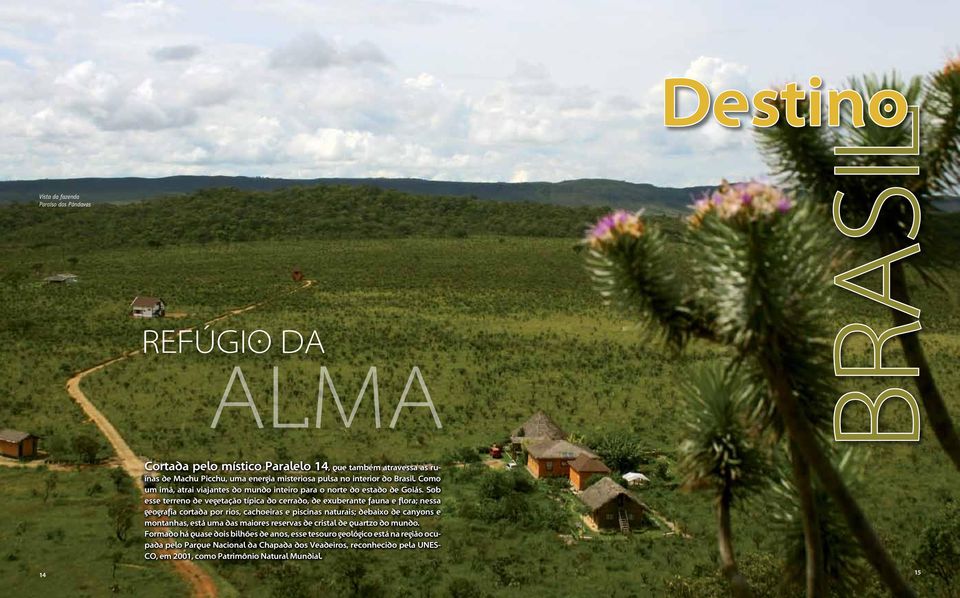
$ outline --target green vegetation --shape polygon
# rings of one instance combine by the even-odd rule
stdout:
[[[143,597],[183,595],[187,589],[168,564],[153,563],[143,560],[142,518],[136,509],[126,511],[124,539],[119,539],[113,532],[117,526],[113,504],[128,504],[134,498],[129,485],[118,490],[111,481],[108,468],[92,468],[73,471],[48,471],[44,469],[11,469],[0,466],[0,503],[2,510],[0,517],[0,574],[5,596],[60,596],[97,597],[117,593],[121,595]]]
[[[699,367],[721,361],[725,351],[695,340],[683,354],[639,334],[630,322],[612,314],[592,290],[574,243],[592,211],[454,200],[432,201],[452,212],[436,223],[401,235],[389,228],[435,208],[421,200],[380,191],[384,203],[397,202],[395,218],[378,220],[383,229],[366,229],[357,189],[318,189],[262,195],[220,191],[194,197],[63,212],[20,206],[0,209],[1,231],[0,405],[1,425],[35,432],[55,460],[78,462],[104,459],[111,451],[63,390],[70,374],[139,346],[143,329],[193,327],[230,309],[274,297],[261,307],[215,324],[216,329],[319,330],[325,355],[139,355],[91,375],[82,386],[138,453],[153,458],[199,460],[328,458],[333,461],[447,460],[502,439],[539,407],[564,428],[653,478],[638,496],[692,537],[666,536],[657,528],[626,538],[606,534],[577,540],[578,517],[568,495],[549,484],[525,485],[521,472],[497,474],[480,465],[444,468],[443,546],[426,565],[420,554],[333,554],[321,564],[218,564],[215,571],[243,596],[310,596],[327,587],[330,595],[420,595],[428,585],[436,596],[585,595],[653,595],[723,596],[728,590],[717,573],[715,510],[702,496],[678,491],[678,445],[686,435],[681,384]],[[122,595],[175,595],[181,584],[168,567],[133,568],[138,520],[126,529],[124,508],[109,506],[118,484],[106,469],[58,472],[46,504],[47,481],[41,472],[0,469],[0,536],[9,546],[20,522],[46,537],[48,523],[63,518],[65,554],[55,560],[78,568],[64,571],[54,594],[97,595],[110,586],[116,545],[126,555],[115,570]],[[862,446],[866,472],[857,496],[903,571],[927,570],[926,532],[956,501],[958,482],[940,474],[948,463],[926,427],[920,443]],[[763,500],[747,500],[732,513],[739,569],[759,595],[776,595],[785,552],[782,536]],[[918,286],[915,301],[924,308],[924,329],[931,365],[944,388],[960,387],[960,310],[936,289]],[[378,367],[384,429],[374,429],[369,395],[348,432],[328,401],[321,430],[313,427],[320,366],[328,367],[343,401],[352,403],[370,366]],[[445,427],[437,431],[426,409],[402,413],[396,430],[385,429],[412,366],[419,364]],[[216,431],[209,426],[233,366],[241,365],[266,427],[257,431],[248,410],[227,409]],[[131,320],[125,310],[135,294],[159,295],[181,319]],[[879,326],[887,322],[886,312],[837,294],[837,313]],[[258,219],[272,217],[257,206],[287,201],[298,208],[280,219],[295,227],[290,234],[259,228]],[[272,366],[280,367],[280,416],[284,422],[310,417],[310,429],[272,429]],[[0,561],[0,579],[15,578],[29,596],[45,588],[18,567],[43,559]],[[259,241],[193,243],[211,222],[223,228],[222,239],[238,239],[246,226]],[[332,214],[335,205],[350,225],[312,230],[298,221]],[[686,264],[673,220],[663,220],[669,258]],[[78,284],[43,285],[43,274],[75,271]],[[289,272],[296,266],[317,284],[294,294]],[[884,426],[906,422],[905,409],[892,405],[881,413]],[[932,593],[945,591],[948,577],[923,573]],[[867,345],[850,344],[849,360],[866,360]],[[960,287],[960,271],[945,271],[948,289]],[[512,236],[544,223],[540,238]],[[951,230],[954,221],[944,215],[928,223]],[[875,381],[861,389],[872,395],[887,386]],[[453,235],[456,222],[466,223],[468,238]],[[885,358],[894,364],[903,355],[892,345]],[[865,414],[849,411],[851,427]],[[485,204],[496,217],[477,217]]]
[[[146,246],[155,247],[170,244],[310,239],[422,237],[464,237],[477,234],[546,237],[574,237],[601,211],[597,208],[572,209],[528,203],[501,203],[466,198],[414,196],[373,187],[321,186],[306,188],[293,188],[270,192],[249,192],[232,189],[203,190],[187,196],[123,205],[103,204],[84,209],[39,209],[34,203],[10,206],[0,212],[0,244],[27,245],[36,248],[53,245],[81,248]]]
[[[828,337],[835,318],[828,267],[843,264],[843,256],[826,236],[830,223],[811,201],[799,204],[774,187],[758,183],[730,185],[725,183],[709,198],[697,202],[685,237],[696,260],[678,264],[658,227],[624,211],[601,218],[588,234],[590,272],[599,293],[678,348],[684,348],[697,338],[726,348],[722,371],[702,370],[690,392],[692,408],[680,465],[686,487],[712,489],[717,510],[719,549],[723,570],[736,597],[754,595],[734,560],[730,514],[733,499],[745,488],[755,491],[766,483],[787,486],[794,497],[792,520],[802,522],[802,548],[789,551],[787,571],[805,570],[786,579],[805,582],[807,596],[824,596],[827,586],[836,595],[857,595],[862,587],[862,558],[869,562],[888,591],[900,597],[915,594],[856,498],[838,444],[831,442],[833,404],[841,393]],[[789,476],[771,475],[767,462],[789,461]],[[906,275],[903,271],[897,299],[905,299]],[[937,427],[943,420],[928,414],[927,421]],[[866,426],[851,427],[843,413],[845,429],[865,430]],[[910,346],[901,347],[908,357]]]
[[[367,187],[433,197],[457,197],[506,202],[531,202],[567,206],[608,206],[634,210],[644,208],[653,212],[674,213],[684,210],[691,202],[691,198],[705,191],[705,187],[671,188],[603,179],[586,179],[549,183],[543,182],[521,183],[488,183],[437,181],[417,179],[353,178],[332,178],[307,180],[217,176],[177,176],[156,179],[132,178],[96,178],[22,181],[0,181],[0,204],[16,202],[34,203],[41,194],[80,194],[81,201],[96,203],[137,201],[172,195],[188,195],[204,189],[233,188],[244,191],[263,191],[319,185],[332,186]]]

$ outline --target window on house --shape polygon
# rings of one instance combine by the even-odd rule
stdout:
[[[552,461],[547,461],[546,464],[546,469],[548,470],[552,470],[554,465]]]
[[[606,517],[607,520],[612,520],[614,519],[614,515],[611,513],[607,513],[605,517]]]

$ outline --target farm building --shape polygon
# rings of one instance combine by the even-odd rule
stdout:
[[[579,495],[581,500],[589,509],[588,520],[599,529],[619,529],[624,533],[629,533],[632,527],[646,525],[646,507],[633,495],[611,479],[605,477],[588,488]]]
[[[537,478],[552,477],[569,477],[569,463],[583,454],[592,459],[598,456],[586,448],[561,439],[559,440],[545,440],[527,445],[527,466],[533,476]]]
[[[163,300],[155,297],[137,296],[130,305],[130,315],[134,317],[144,318],[163,317],[165,314],[165,304]]]
[[[591,477],[598,474],[603,475],[608,474],[612,471],[599,459],[582,453],[576,458],[569,462],[569,475],[572,486],[577,490],[583,491],[588,485]]]
[[[78,283],[78,276],[74,274],[68,273],[61,273],[44,278],[45,282],[53,284],[72,283]]]
[[[0,454],[10,457],[21,459],[36,457],[39,437],[29,433],[8,429],[4,429],[0,431]]]
[[[540,442],[547,440],[561,440],[566,438],[567,434],[548,416],[542,411],[538,411],[523,424],[512,433],[511,438],[512,449],[515,453],[521,451],[524,444]]]

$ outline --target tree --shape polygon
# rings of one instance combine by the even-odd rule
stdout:
[[[668,258],[663,235],[638,215],[619,211],[601,219],[587,234],[590,270],[600,294],[660,332],[669,343],[681,349],[691,337],[699,337],[733,349],[728,366],[736,369],[752,392],[751,418],[759,431],[775,442],[785,435],[791,450],[794,480],[803,498],[808,562],[808,592],[817,595],[823,584],[821,546],[810,470],[828,494],[885,584],[895,595],[914,595],[824,449],[821,430],[831,419],[830,401],[836,397],[831,366],[825,359],[823,324],[829,314],[827,267],[832,259],[825,245],[823,219],[811,203],[798,204],[776,188],[758,183],[731,185],[724,183],[714,194],[697,202],[685,235],[696,258],[689,265]]]
[[[345,551],[332,564],[330,571],[334,582],[334,586],[340,595],[353,598],[368,597],[372,598],[383,595],[383,588],[379,581],[370,575],[371,569],[375,563],[370,555],[359,552]]]
[[[931,211],[932,202],[939,196],[955,193],[960,177],[960,58],[954,58],[940,71],[904,82],[895,74],[882,77],[868,76],[853,79],[849,85],[866,97],[881,89],[899,89],[911,105],[920,105],[921,120],[920,156],[834,156],[834,146],[911,146],[912,118],[893,128],[880,127],[867,117],[865,126],[857,128],[846,118],[840,128],[814,127],[792,127],[785,123],[759,130],[759,143],[771,166],[785,184],[793,186],[812,202],[835,204],[835,192],[840,190],[852,199],[840,202],[835,210],[845,223],[865,223],[874,200],[886,189],[896,187],[908,190],[916,199],[920,213],[915,216],[910,201],[887,201],[870,234],[885,256],[914,241],[904,238],[912,223]],[[918,369],[917,388],[929,422],[942,448],[960,472],[960,439],[929,365],[921,342],[916,333],[898,335],[908,366]],[[866,165],[866,160],[879,165],[920,165],[919,176],[902,175],[838,176],[834,174],[834,165]],[[891,296],[904,303],[911,304],[904,263],[898,260],[890,265]],[[928,263],[913,259],[910,264],[929,282],[936,282]],[[912,323],[913,317],[896,309],[890,309],[894,324],[900,326]]]
[[[114,484],[117,492],[124,490],[128,477],[125,471],[120,467],[115,467],[110,469],[110,477]]]
[[[73,443],[74,450],[80,458],[81,462],[89,464],[96,463],[100,448],[100,443],[97,438],[85,433],[81,433],[74,438]]]
[[[615,471],[626,472],[632,470],[643,458],[643,453],[637,438],[628,433],[620,432],[614,432],[601,435],[587,444],[593,448],[605,463],[612,467]]]
[[[920,545],[914,556],[916,566],[927,586],[938,595],[948,596],[960,585],[960,507],[952,506],[931,522],[922,534]]]
[[[112,593],[119,593],[121,589],[119,584],[116,579],[117,570],[123,559],[123,551],[114,551],[111,556],[111,577],[112,583],[110,587]]]
[[[45,478],[44,483],[44,487],[43,502],[46,503],[50,497],[54,492],[57,486],[58,480],[57,474],[54,472],[49,472]]]
[[[109,502],[108,507],[108,513],[113,529],[115,537],[121,542],[125,541],[126,537],[133,524],[134,515],[136,514],[136,505],[127,496],[118,496]]]
[[[730,514],[734,501],[759,488],[766,480],[767,469],[761,452],[754,447],[749,437],[740,407],[744,393],[734,375],[712,367],[700,373],[688,390],[688,416],[689,434],[681,446],[679,467],[682,473],[682,487],[689,490],[709,490],[714,494],[718,521],[718,541],[723,574],[730,582],[735,597],[741,598],[753,595],[747,581],[738,570],[734,555]]]

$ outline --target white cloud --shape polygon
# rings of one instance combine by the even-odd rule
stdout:
[[[199,46],[186,44],[160,47],[156,49],[151,53],[154,58],[159,61],[187,61],[198,55],[201,50]]]
[[[193,5],[154,1],[110,5],[111,19],[102,19],[97,11],[75,13],[76,24],[41,44],[29,45],[41,26],[28,24],[16,57],[0,56],[0,125],[7,141],[0,149],[0,178],[194,174],[238,174],[276,176],[394,176],[465,180],[559,180],[582,177],[604,177],[660,183],[700,183],[716,179],[742,166],[745,170],[756,166],[749,135],[710,131],[665,131],[660,123],[662,95],[605,90],[551,74],[557,64],[543,57],[508,61],[499,75],[474,80],[467,86],[457,71],[429,69],[408,54],[396,53],[396,38],[355,32],[335,35],[329,30],[290,37],[286,26],[272,32],[258,20],[229,39],[180,26],[192,18]],[[687,70],[718,85],[748,76],[744,68],[716,59],[696,59]],[[134,12],[153,20],[150,28],[136,27]],[[391,9],[414,11],[410,3],[393,3]]]
[[[514,172],[510,179],[510,182],[517,183],[524,183],[530,181],[530,176],[528,170],[521,168],[517,168]]]
[[[416,77],[404,79],[404,85],[417,90],[425,90],[436,89],[442,86],[442,83],[435,77],[427,73],[421,73]]]
[[[179,13],[180,9],[172,4],[163,0],[142,0],[140,1],[116,3],[112,8],[103,13],[105,17],[122,21],[139,21],[161,19],[171,17]]]
[[[304,156],[316,161],[327,162],[335,162],[354,161],[363,159],[370,149],[370,145],[374,137],[372,133],[363,131],[347,131],[329,128],[322,128],[311,134],[302,133],[295,136],[290,143],[289,150],[291,154]]]
[[[70,12],[56,8],[39,6],[35,2],[28,5],[6,4],[0,7],[0,23],[6,28],[42,27],[61,26],[69,23],[73,20]]]
[[[349,46],[341,47],[315,33],[304,33],[294,38],[289,43],[271,52],[270,65],[276,68],[299,69],[315,69],[320,70],[336,66],[350,66],[368,63],[373,64],[387,64],[387,59],[379,48],[370,42],[362,42]]]
[[[685,76],[699,81],[703,83],[714,92],[727,89],[739,89],[744,90],[748,89],[747,67],[738,63],[726,61],[716,57],[700,56],[692,62],[686,71]]]
[[[236,3],[248,10],[263,13],[299,24],[305,21],[309,22],[347,24],[374,24],[392,26],[403,24],[421,25],[437,23],[449,19],[471,15],[477,10],[461,3],[422,0],[353,0],[342,2],[317,2],[313,0],[273,0],[266,2],[259,0],[244,0]]]

